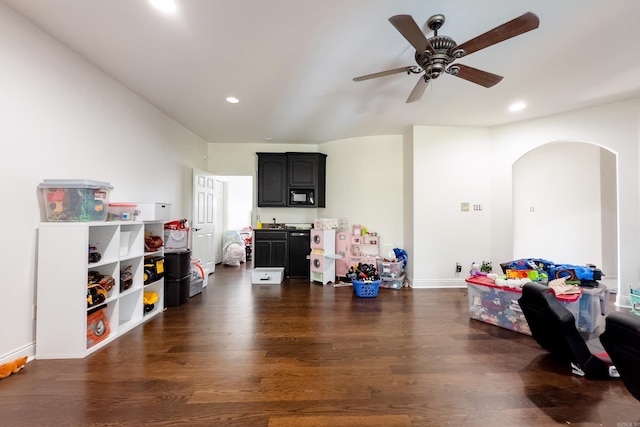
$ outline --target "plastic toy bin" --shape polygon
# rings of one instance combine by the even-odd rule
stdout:
[[[384,277],[386,276],[381,277],[381,282],[379,286],[382,288],[399,289],[403,287],[404,287],[405,275],[404,273],[398,277]]]
[[[107,216],[110,192],[113,188],[109,183],[100,181],[65,179],[58,180],[52,179],[45,179],[39,186],[42,191],[47,220],[53,222],[103,221],[105,221]]]
[[[598,287],[592,288],[583,287],[579,305],[579,316],[577,325],[579,331],[584,332],[591,333],[595,331],[599,324],[604,325],[604,319],[608,310],[608,290],[603,284]]]
[[[522,289],[498,286],[492,281],[483,276],[478,276],[467,279],[470,318],[528,335],[532,335],[525,317],[519,305],[518,301],[522,294]],[[578,325],[579,302],[580,294],[559,296],[558,299],[573,315]]]
[[[397,278],[403,275],[404,271],[404,262],[400,261],[388,261],[378,260],[377,265],[378,263],[378,271],[380,272],[380,276],[383,277]]]
[[[127,203],[108,203],[108,212],[107,219],[110,221],[116,221],[120,220],[125,221],[133,220],[135,211],[137,207],[137,204]]]

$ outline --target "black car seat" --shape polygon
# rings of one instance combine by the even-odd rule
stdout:
[[[592,349],[577,330],[573,314],[558,301],[552,289],[539,283],[529,282],[524,285],[522,295],[519,301],[520,307],[525,316],[533,337],[541,347],[548,351],[562,362],[570,365],[574,374],[594,379],[601,379],[619,376],[616,371],[606,353],[602,352],[602,347]],[[595,342],[591,343],[594,348],[599,343]]]
[[[605,323],[605,332],[600,336],[600,340],[616,367],[624,384],[629,391],[636,399],[640,400],[640,318],[629,313],[617,312],[613,312],[607,316]]]

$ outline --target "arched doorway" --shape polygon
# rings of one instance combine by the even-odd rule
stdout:
[[[617,161],[616,154],[595,144],[571,141],[560,141],[546,144],[530,151],[517,160],[512,166],[513,192],[512,198],[513,216],[513,251],[515,258],[530,257],[543,258],[558,262],[582,265],[589,263],[597,265],[606,274],[604,282],[613,291],[617,291],[618,263],[618,222]]]

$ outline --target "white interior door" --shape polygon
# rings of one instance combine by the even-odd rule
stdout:
[[[216,210],[215,196],[216,198],[215,176],[205,171],[194,169],[193,174],[194,182],[193,186],[194,196],[193,194],[194,206],[192,224],[192,257],[196,259],[200,259],[202,267],[207,272],[212,274],[215,270],[215,259],[216,255],[215,242],[216,229],[215,226],[216,215],[215,208]]]
[[[215,187],[215,191],[214,202],[215,206],[214,213],[215,214],[214,223],[216,232],[214,237],[215,255],[215,263],[218,264],[223,262],[223,234],[226,229],[225,224],[225,198],[226,184],[221,178],[216,178],[214,183]]]

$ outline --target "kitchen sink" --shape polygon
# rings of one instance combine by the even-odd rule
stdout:
[[[262,226],[263,229],[286,229],[286,225],[281,223],[275,223],[277,224],[269,223],[263,223]]]

